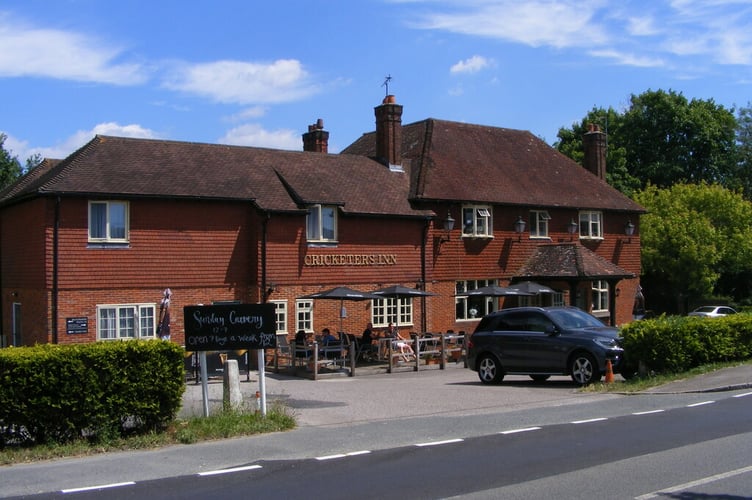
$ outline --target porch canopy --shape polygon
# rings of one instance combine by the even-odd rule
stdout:
[[[578,243],[561,243],[537,246],[527,261],[515,274],[511,281],[516,282],[528,280],[541,281],[565,281],[569,283],[570,289],[570,304],[575,305],[577,284],[584,281],[604,280],[608,283],[611,290],[615,290],[618,282],[623,279],[630,279],[635,277],[634,273],[627,271],[595,253]],[[610,322],[615,325],[616,303],[616,298],[614,293],[609,293]]]

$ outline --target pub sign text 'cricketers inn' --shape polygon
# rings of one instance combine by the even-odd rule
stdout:
[[[335,254],[333,255],[306,255],[304,261],[305,266],[372,266],[393,265],[397,265],[397,257],[393,254]]]

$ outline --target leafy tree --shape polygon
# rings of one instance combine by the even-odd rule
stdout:
[[[572,129],[560,128],[557,135],[558,139],[554,145],[561,152],[578,162],[582,164],[584,159],[583,136],[589,129],[590,124],[598,125],[607,135],[608,145],[606,153],[606,179],[609,184],[625,194],[630,195],[641,186],[639,180],[631,175],[628,170],[626,160],[627,155],[624,147],[614,143],[611,138],[619,135],[618,131],[621,127],[622,117],[611,106],[608,110],[594,107],[579,124],[573,124]]]
[[[643,275],[641,280],[650,306],[671,312],[684,312],[690,300],[728,294],[738,299],[750,293],[748,276],[752,276],[752,204],[737,193],[717,185],[701,184],[676,184],[666,189],[650,186],[635,194],[635,200],[647,209],[648,213],[641,218],[641,234]]]
[[[640,179],[645,186],[649,183],[663,188],[678,183],[718,183],[725,186],[735,186],[735,144],[736,120],[732,112],[710,100],[693,99],[689,101],[680,93],[659,90],[646,92],[638,96],[632,96],[629,108],[624,114],[618,137],[614,140],[625,147],[627,154],[627,167],[631,175]]]
[[[582,137],[589,123],[598,124],[608,135],[607,182],[629,196],[636,188],[643,188],[650,184],[660,187],[667,187],[677,183],[717,183],[735,190],[744,186],[736,157],[737,120],[732,112],[710,100],[695,99],[688,101],[680,92],[657,90],[631,96],[629,106],[621,113],[612,109],[593,108],[581,122],[570,129],[560,128],[555,147],[577,161],[582,162]],[[752,133],[752,126],[747,130]]]
[[[21,166],[16,157],[12,156],[4,147],[4,144],[7,137],[5,134],[0,133],[0,189],[1,189],[9,185],[21,176],[22,172]]]
[[[739,180],[739,186],[743,191],[748,199],[752,199],[752,108],[748,102],[746,107],[739,108],[737,111],[737,129],[736,134],[738,155],[737,172],[737,177]]]

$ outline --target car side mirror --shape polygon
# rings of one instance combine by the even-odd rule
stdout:
[[[555,336],[559,334],[559,329],[554,325],[550,325],[546,327],[545,332],[547,335],[551,336]]]

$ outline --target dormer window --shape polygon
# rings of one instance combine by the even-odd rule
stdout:
[[[123,201],[91,201],[89,204],[88,238],[89,242],[104,243],[127,243],[129,236],[129,228],[128,203]]]
[[[462,235],[465,237],[492,237],[492,210],[490,206],[486,205],[467,205],[462,208],[462,222],[463,220]]]
[[[318,204],[309,207],[307,218],[307,242],[324,242],[328,243],[337,241],[337,210],[335,206],[320,205]]]
[[[549,230],[548,225],[551,218],[548,212],[544,210],[532,210],[530,213],[530,238],[549,238]]]

